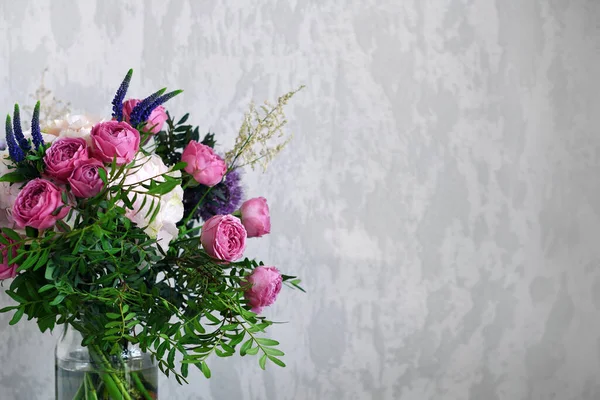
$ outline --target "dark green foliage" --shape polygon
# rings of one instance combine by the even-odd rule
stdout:
[[[168,118],[166,122],[167,131],[162,131],[155,135],[157,145],[155,153],[158,154],[166,165],[170,166],[180,162],[182,153],[188,143],[192,140],[199,141],[199,128],[186,124],[190,114],[186,114],[176,122],[174,118],[167,112]]]

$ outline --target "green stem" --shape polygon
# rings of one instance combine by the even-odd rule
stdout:
[[[86,396],[86,400],[98,400],[97,393],[94,387],[90,373],[86,373],[84,377],[84,383],[85,383],[87,387]]]
[[[83,400],[86,391],[84,383],[86,382],[84,381],[80,386],[78,390],[73,398],[73,400]]]
[[[153,399],[143,384],[143,383],[139,377],[138,373],[132,371],[131,375],[135,384],[139,390],[146,400],[153,400]]]
[[[108,372],[98,371],[105,384],[107,390],[114,399],[115,400],[132,400],[131,396],[128,393],[126,387],[121,380],[116,374],[109,372],[112,368],[110,363],[98,346],[92,346],[90,353],[93,357],[95,356],[100,365]]]

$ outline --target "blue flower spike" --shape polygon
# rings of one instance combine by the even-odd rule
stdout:
[[[133,72],[133,69],[130,69],[126,75],[119,88],[118,89],[112,102],[113,108],[112,106],[113,111],[112,116],[115,120],[119,121],[123,121],[123,110],[122,112],[124,98],[125,98]]]
[[[25,156],[23,152],[17,143],[14,136],[12,123],[10,115],[7,115],[6,122],[6,141],[8,146],[10,158],[16,163],[22,162],[24,160]]]
[[[35,105],[31,123],[32,140],[35,146],[36,150],[40,148],[39,147],[44,145],[44,141],[41,133],[41,129],[39,121],[40,109],[40,100]]]
[[[131,126],[136,127],[142,122],[143,122],[142,115],[147,107],[153,102],[161,96],[166,90],[166,88],[163,88],[158,91],[154,93],[146,98],[140,101],[132,110],[129,117]]]
[[[31,146],[28,140],[24,136],[22,129],[21,121],[20,116],[20,110],[18,104],[15,103],[12,124],[13,122],[13,131],[15,140],[23,152],[27,152],[30,150]]]

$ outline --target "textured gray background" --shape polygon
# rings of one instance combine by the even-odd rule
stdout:
[[[128,67],[136,69],[132,89],[139,97],[165,85],[187,91],[169,106],[177,115],[191,110],[194,123],[217,132],[225,150],[231,145],[248,101],[272,98],[302,83],[309,87],[289,107],[290,127],[296,138],[266,174],[246,173],[248,195],[268,197],[274,222],[271,236],[253,242],[248,252],[303,278],[310,295],[285,290],[268,316],[288,323],[271,330],[287,353],[288,368],[259,371],[255,358],[213,360],[213,378],[208,382],[195,370],[189,386],[180,387],[173,381],[161,380],[161,399],[390,399],[413,400],[442,399],[600,399],[600,270],[600,228],[600,98],[600,2],[596,0],[379,0],[132,1],[4,0],[0,2],[0,106],[8,112],[14,101],[26,103],[47,66],[46,84],[77,109],[108,115],[111,96]],[[54,336],[39,334],[32,322],[9,328],[7,315],[0,317],[0,399],[52,399]]]

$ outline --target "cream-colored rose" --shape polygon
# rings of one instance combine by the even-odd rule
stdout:
[[[178,229],[176,225],[183,217],[184,213],[183,198],[183,188],[178,185],[169,193],[160,196],[160,209],[154,220],[150,222],[151,213],[147,216],[154,197],[138,194],[133,210],[128,210],[126,216],[139,227],[143,227],[146,233],[149,237],[157,239],[160,246],[166,250],[170,242],[178,233]],[[133,173],[129,174],[126,178],[124,184],[129,185],[142,182],[146,184],[150,183],[149,179],[169,172],[169,169],[158,155],[151,155],[149,156],[139,156],[136,165],[141,166],[132,168]],[[181,177],[180,171],[176,171],[168,175],[175,177]],[[142,191],[146,190],[141,186],[136,186],[135,190]],[[141,207],[145,197],[147,197],[143,208]],[[153,178],[158,182],[161,178]]]
[[[89,115],[68,115],[63,119],[53,120],[48,122],[42,129],[42,132],[59,138],[67,137],[84,138],[88,144],[91,145],[91,140],[90,135],[92,127],[103,120]]]

